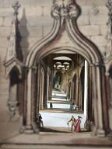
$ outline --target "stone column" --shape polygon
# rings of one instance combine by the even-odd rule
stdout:
[[[38,111],[37,108],[38,110],[38,105],[37,101],[39,100],[36,98],[40,96],[38,96],[39,92],[37,91],[37,87],[39,90],[39,86],[37,86],[39,83],[37,79],[37,68],[35,68],[31,67],[33,68],[28,68],[28,72],[27,76],[26,85],[27,88],[26,88],[25,105],[26,103],[25,107],[26,107],[25,113],[26,111],[25,117],[26,115],[25,124],[25,125],[23,129],[23,132],[28,133],[33,133],[33,132],[37,133],[39,132],[36,124],[36,115]]]
[[[109,77],[109,72],[106,72],[105,74],[105,78],[106,90],[106,97],[108,101],[110,97],[109,95],[110,93],[109,94],[110,90]]]
[[[83,91],[82,90],[81,78],[80,76],[79,83],[79,99],[78,100],[79,110],[82,110],[82,105],[83,99],[82,95]]]
[[[96,135],[96,131],[98,127],[98,113],[97,108],[98,110],[97,105],[98,107],[97,102],[97,89],[96,85],[97,87],[96,83],[97,79],[96,81],[96,69],[94,65],[91,65],[92,77],[92,102],[93,110],[94,114],[93,112],[94,118],[94,122],[92,130],[92,132],[95,136]]]
[[[27,113],[27,106],[26,108],[27,102],[27,75],[28,69],[26,68],[24,68],[24,76],[23,74],[24,77],[22,78],[25,78],[23,82],[23,103],[22,101],[23,105],[23,111],[21,119],[21,126],[19,131],[21,132],[19,133],[23,133],[25,129],[26,125],[26,121],[27,117],[26,119],[27,115],[26,117]]]
[[[79,106],[79,77],[80,76],[76,75],[76,105]]]
[[[74,101],[74,82],[72,80],[71,85],[71,103],[74,103],[75,99]]]
[[[40,81],[40,101],[39,105],[40,109],[43,109],[44,95],[44,71],[42,67],[41,68]]]
[[[38,119],[39,121],[38,115],[39,117],[39,110],[40,96],[40,89],[41,91],[40,86],[41,88],[40,83],[41,83],[40,80],[42,79],[40,73],[41,69],[40,71],[41,67],[40,69],[40,64],[38,64],[37,67],[33,67],[32,70],[32,90],[31,94],[32,92],[31,98],[32,98],[31,102],[32,100],[31,105],[31,110],[32,124],[33,129],[34,133],[39,133],[39,123]]]
[[[69,99],[71,102],[72,96],[71,97],[72,94],[72,84],[73,83],[69,82]]]
[[[53,82],[53,69],[51,67],[50,72],[49,76],[50,74],[49,87],[49,100],[52,100],[52,94]]]
[[[93,130],[93,133],[99,136],[104,136],[105,134],[104,130],[103,129],[103,116],[102,109],[103,111],[102,106],[102,99],[101,92],[102,94],[101,83],[101,77],[100,66],[96,65],[92,66],[92,85],[93,83],[92,88],[92,92],[93,90],[92,97],[93,102],[94,114],[94,118],[95,126]]]
[[[47,67],[47,79],[46,77],[47,83],[47,87],[46,85],[47,89],[47,99],[46,100],[50,99],[49,98],[49,81],[50,83],[49,77],[50,73],[49,75],[49,67]]]
[[[105,104],[104,109],[105,123],[105,129],[107,130],[107,134],[110,130],[109,123],[110,118],[109,120],[108,108],[109,110],[109,99],[111,99],[111,96],[109,96],[111,92],[109,78],[109,73],[103,73],[103,81],[104,79],[103,83],[104,81],[103,90],[106,92],[103,92],[103,97],[106,97],[104,98],[103,99],[104,102],[102,103],[105,103],[104,106]]]
[[[31,133],[32,131],[33,133],[32,120],[32,110],[31,112],[32,106],[32,96],[31,98],[32,92],[32,69],[29,69],[27,79],[27,83],[26,81],[27,85],[26,99],[27,97],[26,102],[26,121],[25,132]]]
[[[92,87],[93,83],[92,82],[92,68],[91,63],[88,67],[88,106],[89,104],[88,109],[88,119],[91,121],[95,120],[93,119],[94,117],[93,112],[94,114],[93,110],[94,111],[93,107],[93,103],[92,92],[93,94]]]
[[[100,66],[96,65],[95,67],[95,64],[92,68],[92,77],[93,83],[92,81],[93,87],[92,92],[93,90],[92,97],[92,101],[94,102],[92,102],[94,106],[93,109],[94,107],[94,118],[95,126],[93,130],[93,133],[99,136],[104,136],[105,134],[104,130],[103,129],[103,120],[102,105],[102,100],[101,91],[102,93],[101,84],[101,77],[100,70]]]
[[[85,73],[84,77],[85,75],[84,80],[84,115],[87,120],[88,116],[88,64],[86,60],[85,61]]]
[[[46,108],[47,108],[47,101],[49,97],[49,72],[48,65],[44,71],[44,75],[45,73],[44,78],[44,98],[43,107]]]
[[[44,69],[44,95],[43,108],[47,108],[47,91],[48,93],[47,84],[47,69],[48,68]]]
[[[101,84],[102,86],[101,79],[101,68],[98,64],[98,66],[96,66],[96,76],[97,80],[96,78],[97,92],[97,99],[96,97],[97,102],[97,106],[98,110],[97,109],[98,115],[98,122],[97,135],[100,136],[104,136],[105,134],[103,127],[103,108],[101,107],[103,107],[102,103],[103,105],[102,101],[103,103],[102,98],[102,91]]]

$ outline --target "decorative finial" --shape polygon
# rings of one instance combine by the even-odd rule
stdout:
[[[107,0],[106,6],[108,9],[108,17],[107,28],[107,32],[106,37],[107,43],[105,47],[104,55],[104,59],[107,60],[111,55],[112,57],[112,0]]]
[[[12,6],[12,7],[14,10],[14,14],[17,15],[18,15],[18,11],[21,5],[20,5],[19,1],[16,1]]]
[[[53,5],[51,13],[53,17],[58,19],[59,18],[61,17],[62,19],[69,18],[73,18],[77,19],[80,14],[80,9],[75,0],[54,0],[53,3]]]

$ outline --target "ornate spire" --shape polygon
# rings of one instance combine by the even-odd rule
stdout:
[[[112,40],[112,0],[108,0],[107,4],[106,5],[108,9],[108,20],[107,24],[109,29],[109,34],[111,37]]]
[[[16,45],[16,41],[17,35],[16,36],[17,31],[17,27],[18,19],[17,21],[18,11],[19,7],[20,9],[20,4],[17,2],[15,2],[12,7],[13,7],[14,11],[14,13],[11,25],[12,25],[11,27],[11,31],[9,37],[8,36],[9,43],[5,59],[5,63],[4,63],[6,67],[6,71],[7,75],[8,75],[10,71],[11,71],[14,66],[18,67],[19,69],[19,59],[18,61],[17,56],[16,47],[17,49]]]
[[[106,4],[106,6],[108,9],[108,18],[107,27],[108,27],[106,39],[107,39],[107,43],[106,50],[108,50],[108,54],[107,56],[107,52],[105,52],[105,56],[108,57],[109,54],[109,56],[112,55],[112,0],[108,0]]]
[[[21,5],[20,5],[18,1],[16,2],[12,5],[12,7],[14,10],[14,15],[17,16],[18,15],[18,11]]]

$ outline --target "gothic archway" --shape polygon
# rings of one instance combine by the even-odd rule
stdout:
[[[48,55],[54,52],[67,49],[67,50],[78,53],[88,61],[89,69],[89,76],[92,82],[91,85],[91,90],[92,94],[91,99],[93,106],[94,111],[93,116],[94,114],[94,119],[95,133],[98,135],[104,135],[106,130],[105,129],[105,122],[102,120],[106,119],[103,114],[105,99],[104,100],[102,96],[104,88],[103,86],[102,88],[102,81],[104,78],[104,68],[102,59],[99,51],[96,46],[81,33],[77,25],[77,18],[79,17],[80,13],[80,8],[77,4],[75,0],[71,0],[70,2],[69,0],[65,2],[64,1],[60,4],[56,1],[53,2],[53,6],[51,12],[52,17],[54,18],[54,22],[53,27],[50,33],[38,43],[35,44],[31,51],[28,55],[26,61],[26,67],[28,67],[27,77],[26,84],[27,88],[25,98],[26,103],[25,105],[26,113],[24,113],[25,117],[25,129],[29,131],[33,128],[34,132],[38,132],[38,127],[36,124],[36,112],[37,112],[36,108],[39,109],[35,105],[39,106],[39,101],[38,97],[39,97],[40,71],[40,63],[43,58]],[[37,91],[36,88],[36,82],[37,84]],[[66,39],[64,38],[66,35]]]

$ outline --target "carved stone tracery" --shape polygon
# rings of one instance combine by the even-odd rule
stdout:
[[[70,17],[68,18],[73,18],[77,19],[80,14],[80,10],[78,6],[79,5],[76,5],[75,1],[65,1],[67,2],[63,1],[54,1],[52,8],[51,13],[53,17],[58,19],[59,18],[66,19],[64,18]]]

